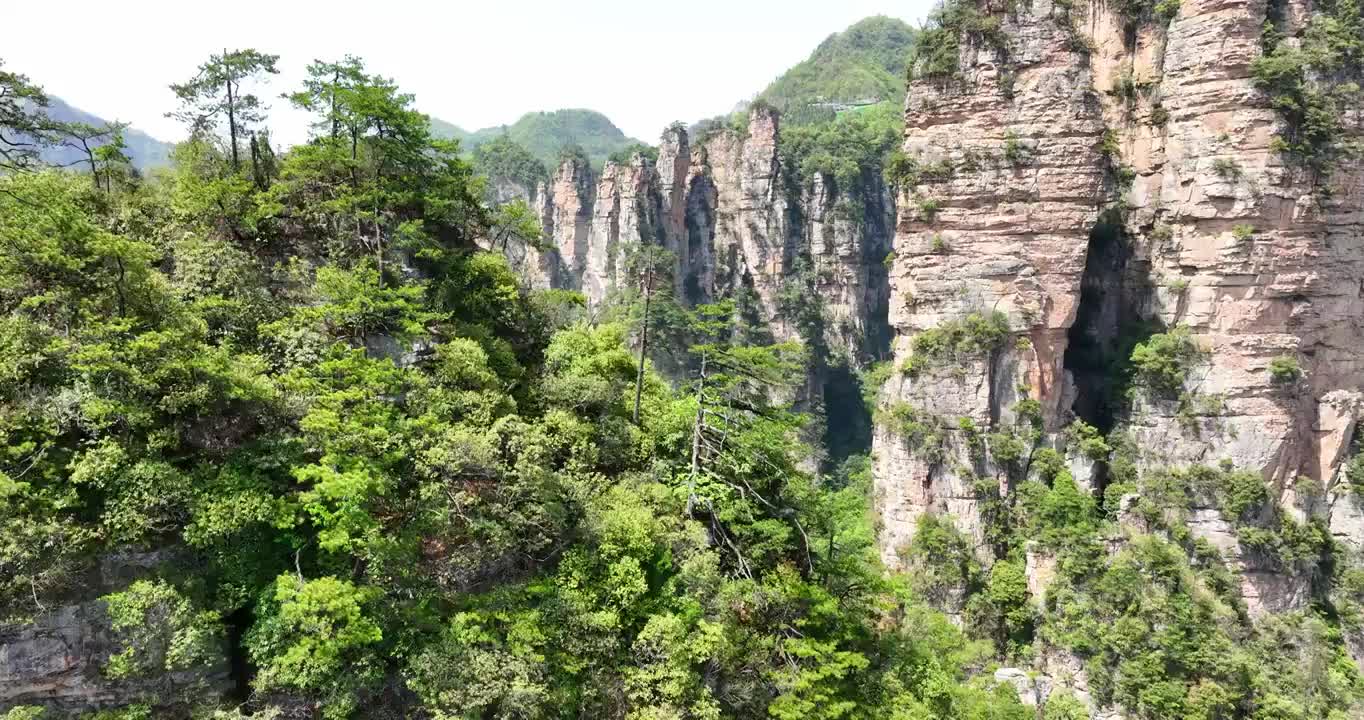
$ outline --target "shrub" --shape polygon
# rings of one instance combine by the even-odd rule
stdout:
[[[919,183],[919,164],[916,159],[908,156],[900,148],[895,148],[887,156],[883,173],[888,183],[903,188],[912,188]]]
[[[1122,100],[1129,105],[1136,101],[1138,92],[1138,84],[1135,79],[1130,67],[1125,69],[1122,73],[1114,76],[1111,88],[1109,94]]]
[[[1080,419],[1076,420],[1066,427],[1066,436],[1069,442],[1075,445],[1082,456],[1094,461],[1105,460],[1111,451],[1111,447],[1097,428]]]
[[[1254,226],[1249,224],[1238,224],[1232,228],[1232,236],[1238,241],[1244,241],[1249,239],[1254,235],[1256,231]]]
[[[907,403],[895,403],[884,413],[883,417],[890,428],[904,439],[905,443],[912,449],[924,451],[929,460],[935,460],[943,439],[943,428],[939,418]]]
[[[912,342],[914,356],[934,360],[945,360],[991,353],[999,348],[1010,333],[1009,321],[1003,313],[997,311],[986,314],[972,313],[959,320],[946,322],[934,328],[923,331],[915,335]]]
[[[1359,4],[1355,2],[1327,2],[1320,5],[1310,18],[1299,44],[1287,43],[1272,18],[1265,23],[1262,39],[1263,54],[1251,65],[1254,85],[1268,95],[1270,106],[1277,110],[1285,123],[1285,132],[1275,148],[1298,157],[1320,174],[1329,174],[1338,158],[1353,151],[1354,145],[1349,139],[1342,122],[1348,108],[1357,105],[1360,99],[1359,83],[1364,73],[1364,36],[1360,30]]]
[[[920,516],[913,539],[903,553],[914,570],[911,576],[914,587],[927,601],[935,605],[942,605],[956,592],[968,592],[978,589],[981,581],[981,570],[972,552],[970,543],[948,518],[926,513]]]
[[[999,19],[981,12],[973,0],[948,0],[930,13],[926,27],[917,33],[912,47],[910,67],[915,76],[944,83],[957,78],[960,65],[960,40],[964,38],[997,49],[1005,48],[1007,37],[1001,29]]]
[[[930,224],[934,222],[941,205],[936,199],[930,198],[920,198],[916,203],[917,210],[925,222]]]
[[[1241,169],[1238,163],[1234,159],[1226,158],[1219,158],[1214,161],[1213,168],[1215,173],[1224,180],[1229,181],[1235,181],[1241,177]]]
[[[1131,354],[1130,359],[1137,379],[1145,386],[1160,393],[1173,395],[1182,387],[1186,379],[1189,368],[1204,355],[1187,328],[1177,328],[1169,332],[1153,335],[1144,342],[1136,345]]]
[[[1301,378],[1303,374],[1298,362],[1293,356],[1281,356],[1272,359],[1269,365],[1269,373],[1273,382],[1277,384],[1289,384],[1295,382]]]
[[[1115,179],[1119,188],[1125,191],[1130,188],[1134,184],[1137,174],[1134,168],[1127,165],[1120,165],[1115,172]]]
[[[1003,153],[1006,160],[1012,165],[1016,167],[1027,162],[1029,154],[1029,150],[1014,131],[1011,130],[1006,132]]]
[[[1111,162],[1116,162],[1121,156],[1121,149],[1120,140],[1117,132],[1111,129],[1107,129],[1102,135],[1099,149],[1101,156]]]
[[[1354,441],[1355,452],[1345,465],[1344,472],[1345,477],[1353,494],[1359,498],[1364,498],[1364,452],[1359,451],[1361,434],[1364,434],[1364,429],[1357,429]]]

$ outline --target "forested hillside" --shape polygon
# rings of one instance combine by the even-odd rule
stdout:
[[[521,116],[514,124],[486,128],[469,132],[449,123],[433,120],[434,133],[441,137],[459,140],[467,150],[473,150],[483,144],[504,136],[528,149],[535,157],[547,166],[555,165],[562,151],[569,148],[579,147],[595,165],[599,165],[611,155],[639,142],[628,137],[603,114],[588,109],[562,109],[550,112],[531,112]]]
[[[637,144],[590,111],[530,114],[512,127],[468,135],[417,113],[418,100],[355,58],[314,62],[283,100],[311,116],[308,142],[276,151],[257,81],[298,60],[245,49],[211,55],[172,87],[188,136],[160,172],[134,172],[121,126],[64,120],[27,76],[0,70],[0,720],[322,718],[700,720],[1350,720],[1364,717],[1364,14],[1356,1],[997,4],[948,0],[918,29],[874,17],[833,36],[741,110]],[[45,162],[56,147],[82,149],[70,168]]]
[[[845,106],[884,102],[898,111],[902,109],[906,84],[906,72],[915,31],[901,20],[881,16],[865,19],[829,37],[816,48],[809,58],[786,71],[757,96],[778,108],[791,123],[805,123],[827,119]]]
[[[988,680],[988,645],[967,640],[940,614],[927,610],[876,561],[865,458],[823,475],[802,469],[801,415],[773,402],[771,391],[792,380],[798,346],[754,344],[727,302],[687,310],[695,377],[668,385],[631,350],[639,316],[626,304],[588,318],[575,292],[526,290],[498,254],[478,250],[478,240],[498,233],[476,176],[455,143],[435,138],[410,97],[356,63],[318,63],[292,101],[317,114],[313,140],[277,157],[257,141],[256,97],[221,91],[272,67],[276,58],[247,50],[209,58],[202,73],[228,81],[177,86],[194,136],[176,148],[169,174],[142,182],[109,157],[92,174],[44,169],[30,146],[3,146],[7,172],[0,180],[0,383],[4,453],[0,458],[0,602],[7,646],[0,702],[8,717],[354,717],[1030,717],[1010,688]],[[7,103],[0,117],[9,128],[60,131],[26,108]],[[5,76],[7,97],[40,95],[20,74]],[[66,643],[65,662],[46,657],[46,642]]]

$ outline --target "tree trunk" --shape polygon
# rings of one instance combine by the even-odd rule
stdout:
[[[234,172],[238,172],[240,168],[237,143],[237,129],[235,119],[235,104],[230,67],[227,67],[227,49],[223,50],[223,62],[225,66],[227,102],[227,110],[229,125],[229,136],[231,155]]]
[[[648,343],[649,316],[653,281],[653,272],[651,267],[646,276],[643,320],[641,334],[641,342],[637,373],[633,414],[633,422],[638,426],[640,422],[640,412],[645,365]]]
[[[339,137],[339,118],[337,114],[337,103],[336,94],[339,83],[339,68],[334,71],[334,77],[330,95],[331,136],[333,140]]]
[[[265,179],[263,175],[260,159],[260,152],[256,133],[252,132],[250,140],[250,145],[253,177],[255,182],[256,187],[260,190],[266,190]]]
[[[706,354],[702,352],[699,382],[696,396],[698,403],[698,408],[693,428],[691,462],[688,486],[688,496],[686,508],[686,514],[689,518],[693,513],[695,500],[695,488],[699,467],[705,407],[704,393],[706,377]]]

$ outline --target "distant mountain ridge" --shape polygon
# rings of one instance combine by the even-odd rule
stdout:
[[[124,130],[126,152],[135,167],[142,170],[168,165],[174,144],[159,140],[137,129],[130,127]],[[79,122],[97,126],[105,124],[107,120],[78,108],[55,96],[50,96],[47,111],[48,117],[61,122]],[[84,161],[84,153],[74,148],[58,146],[44,149],[41,155],[42,161],[55,165],[65,166]]]
[[[766,87],[757,97],[777,108],[788,122],[819,121],[846,107],[881,102],[891,102],[897,106],[902,105],[906,90],[907,63],[915,32],[911,26],[900,20],[884,16],[873,16],[860,21],[841,32],[832,34],[822,42],[807,59],[790,68]]]
[[[528,150],[548,168],[556,167],[561,150],[571,145],[581,146],[594,165],[601,165],[611,154],[641,142],[629,137],[604,114],[590,109],[562,109],[548,112],[530,112],[523,115],[513,124],[486,128],[471,132],[437,118],[431,118],[432,131],[439,136],[458,139],[468,151],[504,133]]]

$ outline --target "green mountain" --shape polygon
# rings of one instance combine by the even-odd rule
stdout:
[[[788,122],[810,122],[826,119],[846,105],[856,106],[872,101],[902,104],[906,85],[906,66],[915,31],[909,25],[899,20],[883,16],[874,16],[860,21],[839,33],[832,34],[817,47],[809,57],[775,79],[758,97],[778,108]]]
[[[453,124],[430,115],[429,117],[430,126],[433,133],[438,137],[449,139],[455,139],[466,145],[466,149],[471,149],[467,147],[469,138],[471,133]]]
[[[126,152],[135,167],[141,170],[168,165],[173,144],[162,141],[132,127],[124,131],[124,139],[127,147]],[[49,96],[48,117],[61,122],[80,122],[97,126],[105,124],[106,120],[75,107],[57,97]],[[84,153],[73,148],[63,147],[54,147],[43,150],[41,157],[45,162],[56,165],[70,165],[84,160]]]
[[[472,133],[437,118],[431,118],[432,129],[438,136],[460,140],[468,151],[505,133],[514,141],[526,148],[550,169],[557,165],[560,152],[571,144],[581,146],[594,165],[601,165],[611,154],[640,142],[627,136],[603,114],[589,109],[562,109],[550,112],[533,112],[525,114],[513,124],[481,129]]]

